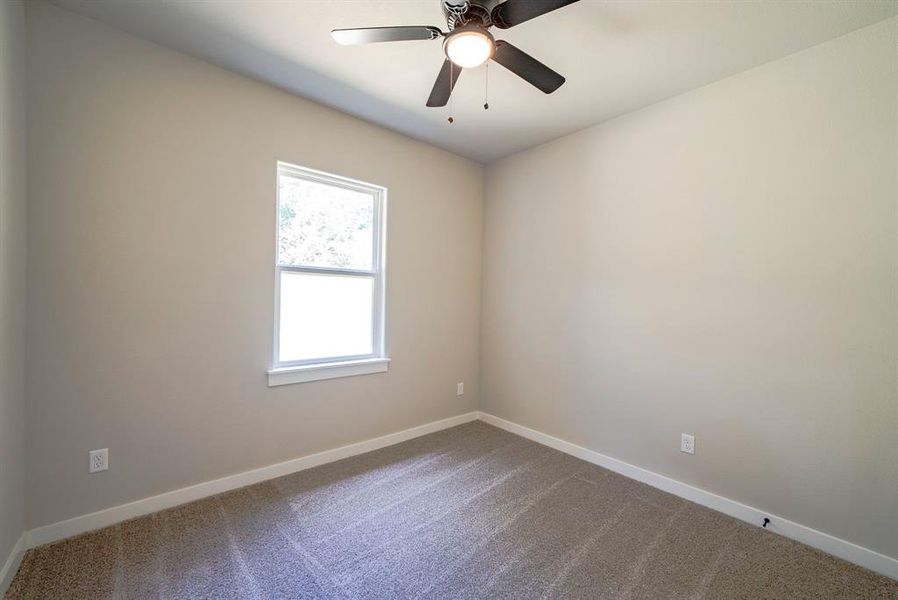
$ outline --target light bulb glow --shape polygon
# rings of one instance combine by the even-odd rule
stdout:
[[[485,31],[473,29],[453,32],[447,39],[445,46],[445,53],[452,62],[463,68],[472,68],[480,66],[491,57],[493,50],[493,40]]]

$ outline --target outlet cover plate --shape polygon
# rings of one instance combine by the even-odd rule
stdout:
[[[681,436],[681,451],[685,453],[691,454],[695,454],[695,439],[693,435],[682,433]]]
[[[89,452],[89,473],[93,473],[108,470],[108,449],[99,449]]]

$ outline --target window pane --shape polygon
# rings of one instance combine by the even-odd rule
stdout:
[[[278,262],[283,265],[311,266],[365,270],[372,270],[374,199],[371,194],[306,180],[282,174],[279,178],[279,239]]]
[[[280,285],[280,315],[279,358],[281,362],[345,356],[368,355],[373,352],[372,334],[373,300],[374,277],[355,276],[323,275],[282,271]]]

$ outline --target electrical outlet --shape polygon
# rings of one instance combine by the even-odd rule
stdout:
[[[457,385],[457,396],[462,396],[464,393],[464,383],[462,382],[458,382]]]
[[[681,451],[685,453],[691,454],[695,454],[695,438],[693,435],[682,433],[681,436]]]
[[[108,470],[108,449],[100,449],[89,452],[89,472],[92,473]]]

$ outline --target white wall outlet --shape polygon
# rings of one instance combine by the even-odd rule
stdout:
[[[691,454],[695,454],[695,438],[693,435],[682,433],[681,436],[681,451],[685,453]]]
[[[457,396],[462,396],[464,393],[464,383],[462,382],[458,382],[457,385]]]
[[[89,472],[92,473],[108,470],[108,449],[99,449],[89,452]]]

